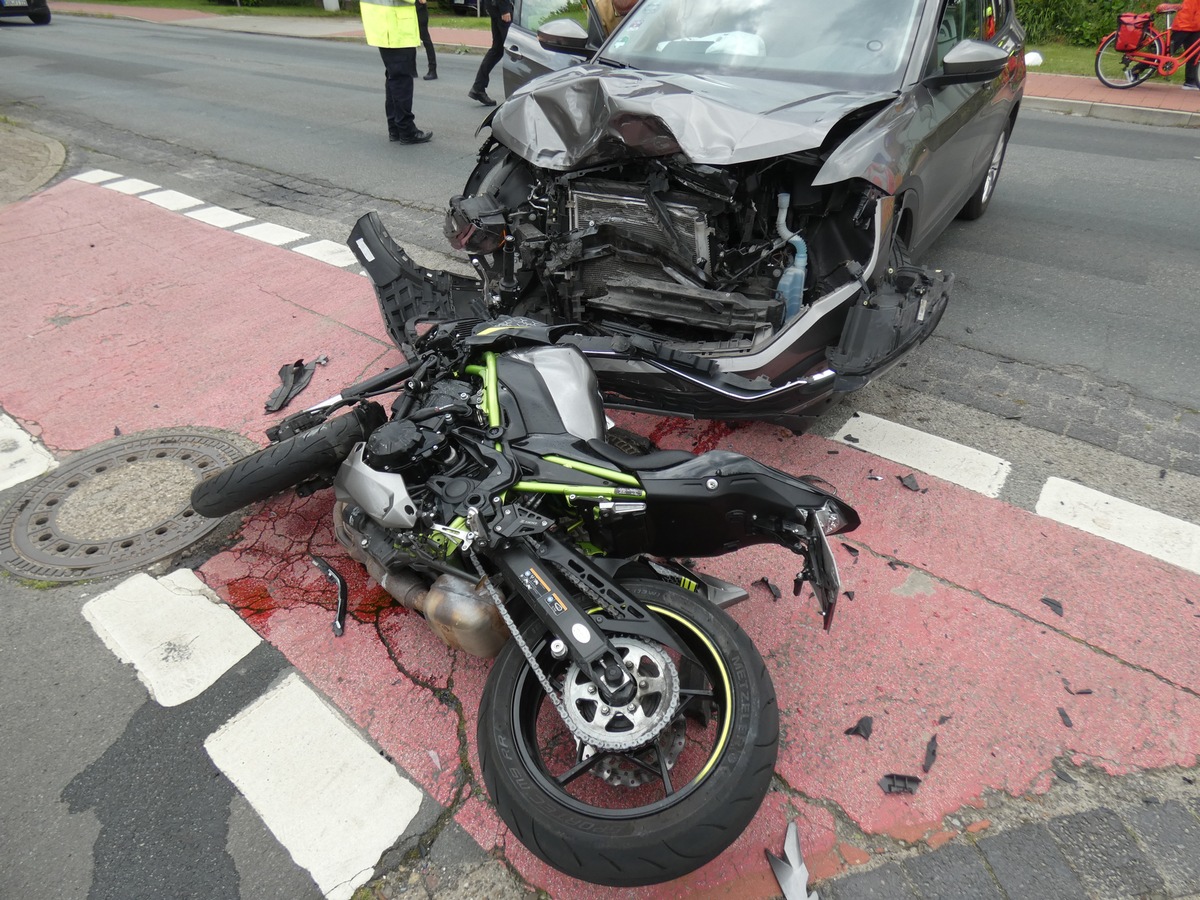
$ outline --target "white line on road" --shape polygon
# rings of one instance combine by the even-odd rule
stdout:
[[[399,839],[420,808],[422,792],[407,780],[294,673],[274,689],[240,712],[205,741],[205,747],[215,764],[230,778],[298,865],[308,870],[321,891],[331,900],[348,900],[372,875],[381,855]]]
[[[127,178],[119,181],[104,183],[102,186],[106,188],[123,194],[134,195],[143,193],[152,190],[158,190],[162,188],[159,185],[135,178]]]
[[[98,184],[105,181],[110,181],[122,177],[118,173],[114,173],[106,170],[94,169],[74,175],[72,179],[91,184]]]
[[[975,449],[864,413],[859,413],[850,418],[833,439],[967,488],[992,498],[997,498],[1011,470],[1011,464],[1007,461]]]
[[[1051,477],[1044,486],[1036,506],[1038,514],[1128,547],[1193,572],[1200,573],[1200,526],[1128,502],[1067,480]]]
[[[163,190],[141,195],[141,199],[145,200],[172,211],[178,211],[201,205],[202,201],[198,199],[174,190]]]
[[[187,216],[220,228],[229,228],[252,221],[252,217],[248,216],[218,206],[211,206],[203,209],[187,212]]]
[[[271,223],[261,223],[236,230],[236,234],[241,234],[272,245],[277,246],[306,238],[310,236],[306,233],[293,229]]]
[[[328,240],[319,240],[313,243],[292,247],[293,251],[341,268],[357,265],[357,259],[347,246]]]
[[[53,456],[12,419],[6,415],[0,413],[0,491],[39,476],[56,467],[57,463]]]
[[[179,570],[157,580],[145,574],[137,574],[83,606],[83,614],[109,649],[125,662],[135,666],[137,674],[154,699],[164,707],[173,707],[195,698],[256,647],[262,640],[233,610],[223,604],[190,570]]]

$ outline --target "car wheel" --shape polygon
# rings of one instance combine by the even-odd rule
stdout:
[[[986,211],[994,193],[1004,159],[1011,127],[1011,125],[1002,130],[995,145],[991,159],[976,190],[960,211],[958,217],[965,220],[974,220],[980,218]]]
[[[34,25],[45,25],[50,23],[51,19],[51,11],[47,9],[35,13],[31,13],[29,17]]]

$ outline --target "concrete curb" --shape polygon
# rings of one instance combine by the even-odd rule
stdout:
[[[1023,108],[1055,113],[1088,117],[1131,124],[1191,128],[1200,128],[1200,114],[1177,110],[1172,110],[1045,97],[1027,96],[1023,100]]]
[[[4,158],[10,162],[0,172],[0,207],[25,198],[47,183],[57,175],[65,161],[66,151],[60,142],[14,124],[0,121],[0,145],[3,149]]]

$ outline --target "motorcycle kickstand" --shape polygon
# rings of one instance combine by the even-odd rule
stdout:
[[[333,632],[336,637],[343,637],[348,605],[348,588],[345,579],[322,557],[312,555],[311,558],[314,564],[330,582],[337,586],[337,604],[335,618],[332,627]]]

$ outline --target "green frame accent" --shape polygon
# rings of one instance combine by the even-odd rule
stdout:
[[[625,485],[640,488],[640,483],[636,477],[617,471],[607,469],[556,455],[544,456],[544,460],[566,468]]]

